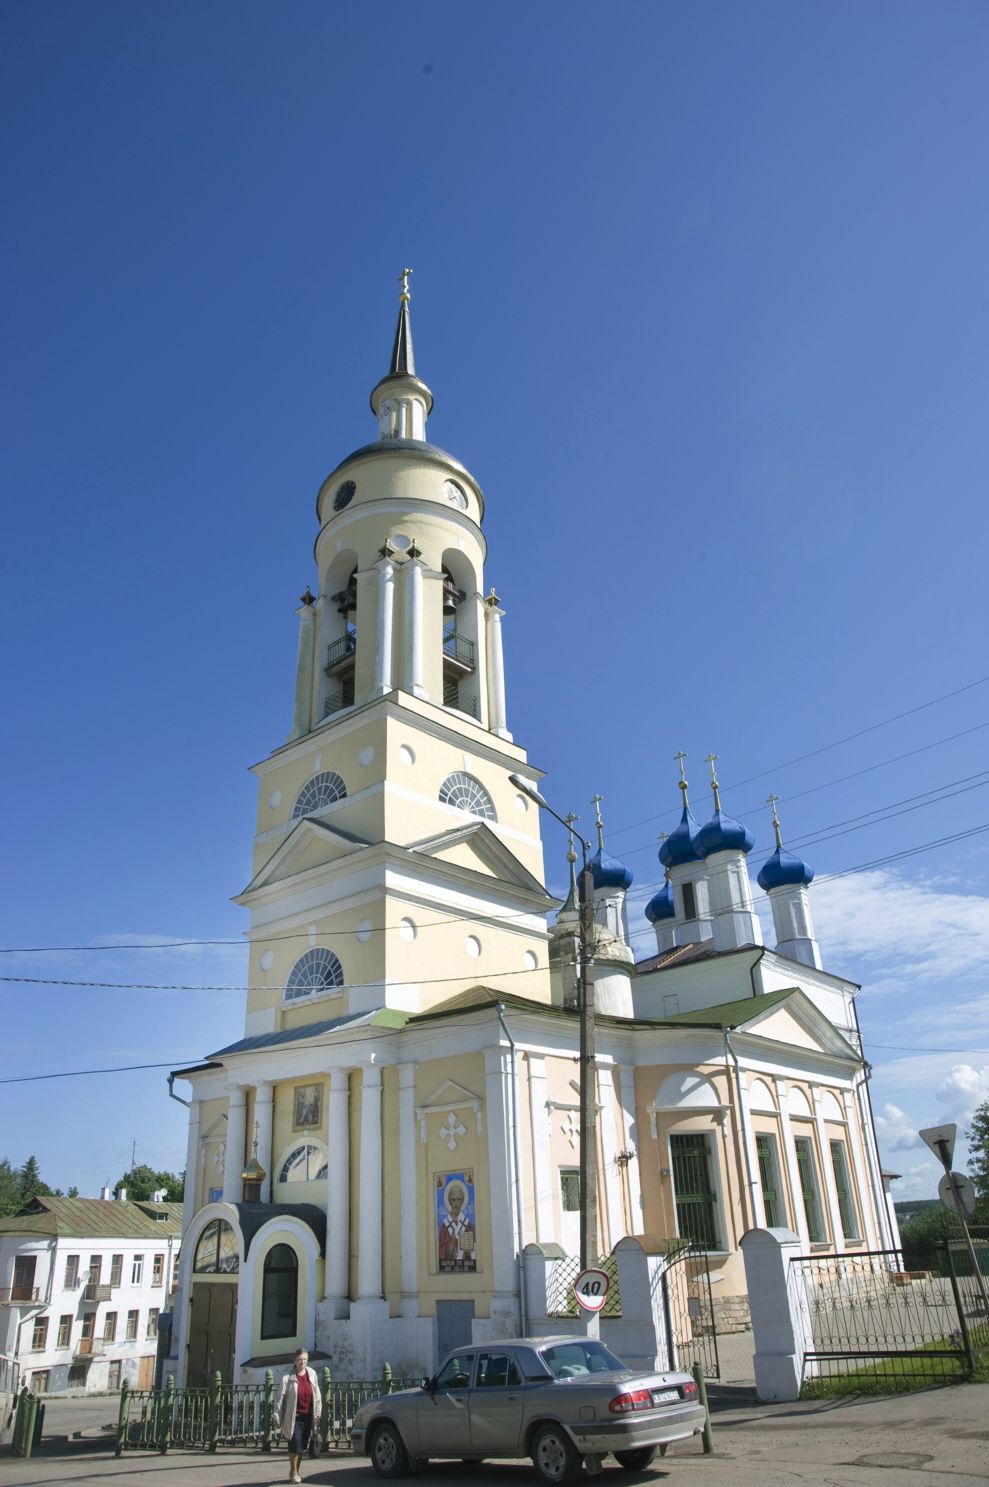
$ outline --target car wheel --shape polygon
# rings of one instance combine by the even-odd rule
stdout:
[[[656,1454],[656,1447],[646,1447],[627,1451],[614,1453],[619,1465],[628,1470],[644,1470],[650,1466]]]
[[[377,1427],[372,1438],[369,1451],[372,1467],[378,1476],[388,1479],[400,1477],[409,1471],[409,1457],[403,1442],[397,1430],[392,1424],[385,1422]]]
[[[581,1458],[564,1430],[560,1427],[549,1425],[539,1430],[532,1443],[531,1455],[535,1472],[541,1481],[553,1487],[567,1487],[576,1480],[581,1464]]]

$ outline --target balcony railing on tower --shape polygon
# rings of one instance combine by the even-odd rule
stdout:
[[[452,662],[456,667],[472,672],[475,668],[475,651],[474,642],[468,638],[459,634],[454,629],[443,634],[443,651],[444,661]]]
[[[344,667],[354,657],[356,652],[357,636],[356,631],[349,631],[341,637],[328,645],[325,672],[331,673]]]

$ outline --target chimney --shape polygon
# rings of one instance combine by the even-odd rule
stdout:
[[[117,1190],[116,1197],[117,1201],[124,1203],[127,1201],[127,1191],[126,1187],[121,1187]]]
[[[104,1201],[110,1201],[112,1197],[110,1186],[106,1185],[101,1188],[100,1198]]]

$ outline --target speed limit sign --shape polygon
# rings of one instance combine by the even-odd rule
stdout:
[[[589,1268],[582,1271],[576,1278],[573,1287],[575,1297],[579,1305],[586,1310],[593,1312],[599,1312],[605,1304],[610,1284],[610,1278],[604,1270],[597,1268]]]

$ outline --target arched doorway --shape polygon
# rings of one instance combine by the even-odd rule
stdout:
[[[231,1225],[222,1219],[213,1219],[205,1226],[197,1242],[193,1263],[189,1321],[187,1386],[194,1388],[209,1387],[218,1369],[225,1383],[231,1383],[236,1328],[239,1251],[236,1235]]]

